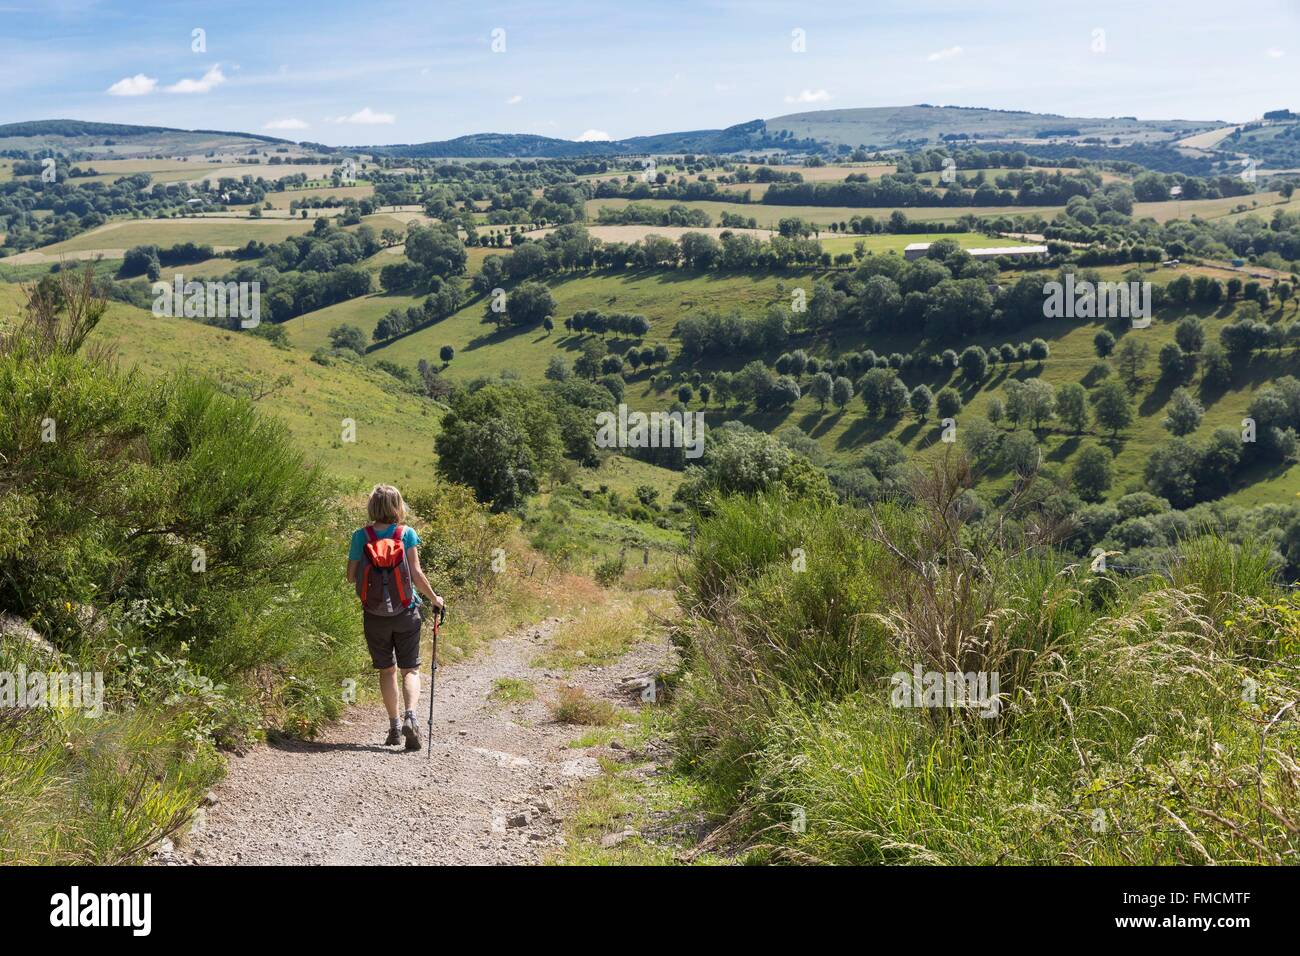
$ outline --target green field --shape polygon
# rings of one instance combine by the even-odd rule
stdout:
[[[961,233],[914,233],[910,234],[832,235],[824,234],[819,238],[824,251],[834,254],[854,251],[860,241],[869,253],[894,252],[902,253],[906,246],[915,243],[930,243],[941,240],[953,240],[963,249],[985,248],[1016,244],[1013,240],[990,236],[981,233],[965,232]]]
[[[402,390],[391,376],[358,364],[338,363],[329,367],[319,365],[297,350],[276,348],[265,340],[245,332],[233,332],[182,319],[160,317],[114,302],[92,338],[113,348],[121,365],[154,375],[185,367],[224,382],[235,394],[269,393],[257,400],[258,407],[286,425],[303,451],[333,474],[363,482],[379,480],[411,481],[426,477],[434,462],[433,445],[442,411],[437,404]],[[0,316],[16,315],[23,300],[18,285],[0,285]],[[355,420],[355,442],[341,442],[345,418]]]
[[[374,185],[364,184],[351,186],[293,189],[269,193],[265,199],[276,209],[288,209],[293,202],[314,198],[332,198],[340,200],[369,198],[374,192]]]
[[[295,220],[265,221],[254,219],[179,218],[152,220],[125,220],[110,223],[62,242],[39,248],[37,252],[53,255],[65,252],[106,249],[124,249],[143,244],[166,246],[187,242],[206,244],[216,247],[238,247],[252,240],[273,242],[308,231],[312,226],[312,222]]]
[[[973,139],[1036,139],[1042,132],[1065,127],[1077,129],[1082,136],[1117,137],[1125,142],[1155,142],[1184,137],[1198,130],[1220,125],[1216,123],[1178,120],[1137,120],[1120,117],[1106,118],[1061,117],[1001,110],[915,105],[917,106],[826,109],[791,114],[767,120],[767,129],[774,134],[787,129],[795,138],[813,138],[847,146],[889,147],[900,143],[927,140],[937,143],[942,135],[964,133]]]
[[[707,200],[682,202],[656,199],[636,200],[606,198],[587,200],[586,207],[588,218],[594,223],[601,208],[621,209],[632,203],[665,209],[673,205],[681,205],[706,211],[716,226],[723,212],[755,219],[759,228],[776,228],[782,218],[798,217],[815,224],[827,225],[832,222],[845,222],[856,216],[870,215],[878,221],[888,219],[895,207],[857,207],[770,205],[759,203],[735,203]],[[1010,206],[1003,207],[897,207],[911,220],[927,222],[953,222],[967,215],[986,217],[1031,215],[1051,218],[1063,208],[1054,206]]]
[[[653,326],[644,343],[667,342],[678,317],[695,310],[739,308],[748,313],[758,312],[778,296],[777,286],[781,279],[774,276],[720,276],[683,273],[600,275],[550,281],[549,285],[557,304],[557,329],[549,335],[542,329],[496,331],[495,325],[483,323],[485,301],[477,300],[432,326],[392,342],[369,354],[371,360],[384,358],[412,368],[419,359],[435,360],[442,345],[453,345],[457,354],[447,374],[461,380],[510,368],[526,379],[540,380],[551,357],[558,354],[572,361],[581,340],[563,330],[562,319],[585,308],[646,314]],[[377,294],[337,304],[288,322],[290,339],[295,346],[309,351],[327,344],[329,329],[343,323],[356,325],[369,335],[380,318],[392,308],[404,309],[422,302],[422,298]],[[799,280],[786,278],[788,285]]]
[[[1064,208],[1059,206],[908,207],[850,207],[769,205],[761,203],[732,203],[717,201],[695,201],[681,202],[656,199],[634,200],[606,198],[586,201],[588,219],[595,222],[602,208],[621,209],[632,203],[665,209],[678,204],[707,211],[716,226],[723,211],[756,220],[759,227],[776,228],[781,218],[798,217],[822,226],[868,215],[879,221],[886,219],[895,211],[900,211],[914,222],[953,222],[967,215],[983,218],[1029,216],[1051,219]],[[1238,206],[1246,206],[1249,214],[1271,214],[1281,203],[1277,192],[1263,192],[1251,196],[1198,200],[1140,203],[1134,205],[1133,219],[1150,217],[1162,222],[1195,216],[1210,219],[1231,215]]]
[[[411,367],[420,359],[435,361],[441,346],[452,345],[457,353],[446,374],[456,381],[511,370],[526,380],[541,381],[548,361],[557,354],[571,363],[583,339],[562,329],[562,319],[581,309],[639,312],[651,318],[653,329],[641,344],[667,343],[676,354],[675,322],[695,309],[737,309],[756,316],[770,303],[785,300],[794,286],[807,285],[814,276],[724,277],[684,273],[580,276],[549,282],[557,307],[557,329],[549,335],[541,328],[499,331],[481,321],[485,304],[478,300],[447,319],[371,352],[367,361],[386,359]],[[1083,320],[1046,320],[1012,333],[983,335],[930,347],[934,351],[976,344],[986,347],[1042,337],[1053,352],[1047,362],[996,364],[980,389],[966,387],[956,375],[902,372],[909,387],[924,383],[934,391],[949,384],[959,388],[966,404],[958,421],[984,415],[988,402],[1009,379],[1040,376],[1055,385],[1084,380],[1097,359],[1091,341],[1101,325]],[[778,414],[712,407],[706,409],[712,425],[735,416],[768,432],[793,423],[817,439],[832,460],[850,462],[865,443],[890,436],[920,455],[943,450],[937,419],[922,424],[909,415],[895,420],[868,419],[858,398],[843,411],[821,410],[813,398],[804,396],[790,411]],[[1103,441],[1116,455],[1116,481],[1111,496],[1138,489],[1149,451],[1171,437],[1161,424],[1172,385],[1158,381],[1157,352],[1171,338],[1179,314],[1159,315],[1151,328],[1124,333],[1141,336],[1151,346],[1144,384],[1134,397],[1139,413],[1134,425],[1115,442],[1103,435],[1077,436],[1050,429],[1039,433],[1048,467],[1067,466],[1085,438]],[[1195,437],[1206,437],[1218,426],[1238,427],[1255,390],[1284,373],[1300,375],[1300,354],[1287,352],[1281,359],[1270,353],[1237,370],[1233,386],[1221,395],[1203,395],[1198,381],[1187,385],[1206,405],[1206,415]],[[374,295],[315,312],[290,322],[291,341],[305,351],[327,344],[329,328],[348,321],[369,333],[386,310],[418,303],[418,298]],[[843,321],[830,332],[794,335],[786,349],[802,348],[822,359],[850,350],[910,351],[918,345],[916,337],[870,335]],[[1300,470],[1295,467],[1267,475],[1250,475],[1257,483],[1243,487],[1242,503],[1287,500],[1300,490]],[[649,383],[659,369],[628,375],[628,404],[645,408],[671,403],[671,394],[657,395]],[[757,355],[738,355],[688,366],[679,357],[670,370],[678,382],[692,371],[735,370]],[[1199,311],[1206,324],[1207,341],[1216,341],[1231,311]],[[1221,269],[1150,270],[1152,281],[1166,282],[1180,273],[1206,272],[1222,279],[1232,274]],[[1297,303],[1293,300],[1283,312],[1275,307],[1267,317],[1271,322],[1295,320]],[[1102,269],[1104,278],[1119,278],[1123,267]],[[611,350],[620,351],[630,343],[610,340]],[[992,475],[995,487],[1009,479]]]

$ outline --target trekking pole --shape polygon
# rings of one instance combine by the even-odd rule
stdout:
[[[431,657],[431,667],[429,687],[429,707],[428,730],[426,741],[426,760],[431,760],[434,695],[436,673],[438,666],[437,657],[438,639],[440,626],[445,617],[446,609],[445,604],[439,609],[434,609],[432,618],[433,626],[433,635]]]

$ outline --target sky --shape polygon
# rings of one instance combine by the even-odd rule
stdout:
[[[1280,107],[1300,109],[1300,0],[1257,0],[1249,5],[1185,0],[1178,3],[945,0],[774,2],[767,0],[658,0],[648,3],[355,0],[187,2],[183,0],[0,0],[0,123],[55,118],[251,132],[339,145],[425,142],[477,132],[531,133],[568,139],[598,139],[707,128],[819,109],[916,104],[978,106],[1068,115],[1242,121]]]

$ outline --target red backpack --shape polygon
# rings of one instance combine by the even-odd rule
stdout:
[[[396,616],[406,611],[414,603],[411,573],[403,542],[404,526],[397,524],[391,536],[379,539],[372,526],[365,527],[367,540],[356,582],[356,591],[366,612],[381,616]]]

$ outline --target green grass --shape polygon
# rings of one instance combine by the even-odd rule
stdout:
[[[699,833],[706,818],[703,808],[703,791],[698,783],[666,766],[655,767],[647,760],[634,758],[621,763],[601,757],[602,774],[582,783],[578,790],[576,810],[566,822],[566,847],[546,862],[555,865],[671,865],[689,862],[696,865],[718,865],[731,862],[714,854],[693,852],[693,835]],[[573,750],[606,747],[617,740],[625,753],[638,751],[664,739],[670,730],[669,712],[663,708],[644,707],[625,725],[590,729],[569,745]],[[603,837],[630,830],[635,834],[610,847],[602,846]]]
[[[428,475],[434,462],[433,443],[441,416],[440,406],[400,389],[391,375],[360,365],[340,363],[327,367],[313,363],[305,353],[277,348],[250,333],[221,330],[189,320],[157,317],[128,305],[113,303],[92,340],[112,345],[124,367],[136,367],[151,376],[185,366],[227,382],[233,389],[264,389],[287,377],[288,382],[257,401],[260,409],[287,425],[299,447],[335,474],[373,483],[381,476],[399,485]],[[14,314],[21,300],[18,286],[0,286],[0,315]],[[342,443],[342,419],[356,421],[356,442]]]
[[[557,303],[556,320],[588,308],[646,313],[654,325],[643,344],[666,343],[676,353],[675,322],[695,309],[737,309],[755,316],[771,303],[786,300],[792,287],[809,284],[811,277],[703,275],[683,272],[662,274],[598,274],[552,280],[549,284]],[[498,331],[482,322],[483,304],[476,301],[445,320],[370,353],[369,361],[385,358],[410,367],[420,358],[435,359],[442,344],[453,345],[457,355],[445,373],[457,381],[510,369],[526,380],[541,381],[548,361],[556,354],[571,364],[583,339],[558,328],[549,335],[540,329]],[[1053,352],[1045,363],[996,364],[979,388],[969,388],[955,376],[908,372],[901,375],[910,388],[925,382],[935,391],[950,383],[961,390],[966,405],[957,422],[983,416],[989,402],[1010,379],[1040,376],[1057,386],[1083,380],[1097,360],[1091,340],[1103,326],[1095,321],[1042,320],[1019,331],[965,337],[936,347],[994,346],[1042,337]],[[822,410],[811,397],[802,398],[787,412],[761,414],[749,409],[705,407],[710,426],[735,416],[768,432],[793,423],[818,440],[833,460],[849,461],[865,443],[889,436],[916,454],[942,450],[937,418],[921,424],[910,416],[886,421],[866,418],[864,407],[856,397],[844,411]],[[1164,311],[1148,329],[1128,332],[1151,345],[1145,383],[1134,397],[1139,413],[1134,425],[1110,446],[1116,455],[1114,497],[1140,485],[1149,450],[1171,437],[1160,425],[1171,388],[1158,380],[1156,357],[1161,345],[1173,340],[1174,326],[1184,313]],[[1274,376],[1300,373],[1300,355],[1286,352],[1283,358],[1257,356],[1251,366],[1241,368],[1223,395],[1202,393],[1197,380],[1188,385],[1208,409],[1198,435],[1206,436],[1219,426],[1238,427],[1254,392]],[[413,297],[375,295],[329,307],[290,322],[294,345],[307,350],[326,343],[329,327],[349,321],[368,332],[386,310],[418,303]],[[918,337],[871,335],[844,321],[829,333],[793,335],[787,349],[802,348],[823,359],[846,351],[872,349],[881,354],[913,351]],[[1290,499],[1300,488],[1300,470],[1293,468],[1264,476],[1261,484],[1242,488],[1242,503]],[[1047,466],[1067,470],[1084,437],[1049,430],[1040,434]],[[648,383],[658,369],[629,376],[626,400],[632,407],[661,407],[672,401],[670,394],[657,394]],[[688,372],[738,368],[754,356],[742,355],[671,366],[678,380]],[[1234,274],[1223,270],[1187,266],[1179,270],[1156,268],[1147,273],[1154,282],[1165,283],[1179,274],[1204,272],[1222,279]],[[1233,316],[1231,310],[1200,310],[1209,342]],[[1298,318],[1295,299],[1282,311],[1275,306],[1265,318],[1274,322]],[[1105,278],[1118,279],[1126,267],[1099,269]],[[1011,282],[1022,273],[1011,272],[1004,281]]]
[[[631,203],[666,209],[670,206],[679,204],[703,210],[709,214],[715,226],[720,224],[719,217],[724,212],[755,219],[760,228],[776,228],[781,218],[798,217],[810,222],[825,225],[868,215],[879,221],[887,220],[896,207],[855,207],[771,205],[756,202],[738,203],[707,200],[680,202],[671,200],[605,198],[586,201],[588,219],[595,221],[601,208],[621,209]],[[1050,219],[1064,207],[1057,206],[952,207],[898,207],[910,220],[920,222],[953,222],[967,215],[990,217],[1002,216],[1035,215]]]
[[[831,254],[852,253],[860,241],[869,253],[897,252],[901,254],[907,245],[915,243],[930,243],[941,240],[953,240],[963,249],[994,247],[1015,244],[1015,241],[986,235],[982,233],[963,232],[957,233],[878,234],[860,236],[849,234],[842,235],[824,234],[820,237],[822,248]]]
[[[960,527],[946,504],[961,478],[949,471],[929,504],[879,509],[873,517],[852,509],[773,497],[725,502],[703,527],[680,593],[688,614],[677,630],[685,658],[674,714],[679,767],[702,786],[705,807],[731,817],[733,839],[754,844],[763,860],[847,864],[1079,864],[1294,863],[1300,850],[1291,796],[1300,779],[1291,755],[1298,740],[1293,726],[1263,743],[1258,724],[1294,698],[1297,608],[1267,571],[1267,550],[1212,541],[1190,547],[1169,578],[1101,579],[1064,556],[1012,536],[999,548],[984,529]],[[923,671],[999,674],[999,710],[979,713],[899,697],[893,675],[919,664]],[[807,549],[808,566],[796,574],[785,559],[792,541]],[[1252,680],[1260,693],[1242,697]]]
[[[489,699],[499,704],[510,704],[530,701],[536,698],[536,691],[529,680],[517,678],[498,678],[493,681],[493,688],[489,695]]]
[[[548,335],[542,328],[496,330],[494,325],[483,323],[486,300],[476,299],[456,313],[430,327],[391,342],[370,353],[370,360],[382,358],[413,368],[420,358],[436,361],[441,345],[452,345],[457,353],[446,374],[461,381],[480,375],[496,376],[503,369],[513,370],[526,380],[541,381],[550,358],[559,355],[571,364],[581,340],[565,332],[561,320],[582,309],[635,312],[648,316],[653,327],[641,344],[667,343],[678,318],[693,310],[738,308],[753,313],[777,298],[780,276],[725,276],[675,272],[584,275],[547,282],[557,303],[557,329]],[[288,332],[295,347],[310,351],[328,343],[329,329],[344,323],[356,325],[369,335],[380,318],[391,309],[421,304],[422,297],[374,294],[306,314],[289,322]]]

